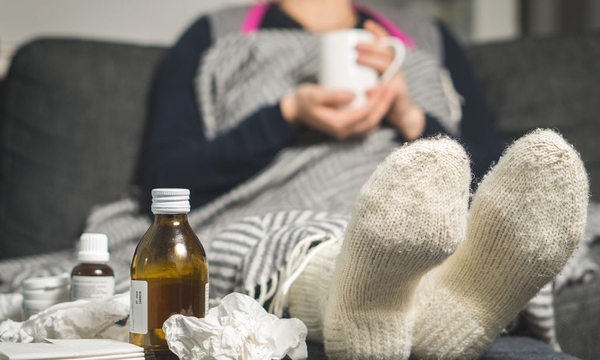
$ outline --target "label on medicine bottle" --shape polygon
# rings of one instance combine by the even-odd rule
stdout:
[[[148,330],[148,286],[146,281],[131,280],[130,301],[131,307],[130,330],[131,333],[142,334],[147,334]]]
[[[208,313],[209,309],[209,283],[206,283],[205,288],[205,317]]]
[[[102,300],[110,297],[114,295],[115,283],[115,278],[112,276],[81,276],[77,275],[72,277],[71,288],[71,297],[72,301],[77,300]]]

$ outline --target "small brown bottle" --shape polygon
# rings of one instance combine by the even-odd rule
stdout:
[[[180,314],[202,318],[208,309],[209,290],[208,265],[204,249],[188,222],[187,214],[190,210],[189,197],[190,192],[186,189],[153,189],[152,194],[152,211],[155,215],[154,221],[138,245],[134,254],[131,267],[131,298],[130,343],[143,347],[146,355],[146,359],[179,359],[169,350],[162,327],[164,322],[173,314]]]
[[[83,233],[80,239],[81,246],[78,255],[78,260],[82,262],[75,266],[71,275],[71,300],[100,300],[105,299],[114,295],[115,281],[114,273],[111,267],[107,265],[110,257],[108,250],[108,239],[105,234],[89,233]]]

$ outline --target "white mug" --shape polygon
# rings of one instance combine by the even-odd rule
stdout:
[[[381,82],[388,82],[400,69],[406,56],[406,48],[400,40],[391,36],[377,40],[372,33],[363,29],[347,29],[329,32],[321,35],[319,53],[320,57],[319,64],[318,80],[320,85],[331,90],[341,90],[355,92],[355,97],[348,107],[355,108],[363,106],[367,103],[366,91],[377,86]],[[375,69],[357,63],[358,52],[355,47],[360,43],[373,43],[378,42],[393,48],[394,58],[391,64],[380,77]]]

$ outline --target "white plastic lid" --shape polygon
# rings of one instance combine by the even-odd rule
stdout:
[[[152,204],[151,209],[154,214],[187,214],[190,210],[190,204],[189,200],[190,196],[190,191],[187,189],[172,189],[165,188],[161,189],[152,189]]]
[[[70,281],[70,277],[68,273],[56,276],[44,277],[39,277],[26,279],[23,283],[23,287],[25,291],[32,290],[47,290],[64,287],[68,286]]]
[[[81,235],[80,250],[78,254],[78,260],[84,262],[108,262],[110,257],[108,250],[108,238],[105,234],[95,233],[85,233]]]

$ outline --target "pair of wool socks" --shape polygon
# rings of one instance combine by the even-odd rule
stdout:
[[[411,353],[418,359],[475,359],[485,351],[504,327],[536,293],[561,270],[582,237],[585,224],[588,195],[587,175],[577,152],[556,133],[546,130],[538,130],[515,142],[479,186],[467,217],[470,177],[468,159],[460,144],[446,138],[417,141],[394,152],[377,169],[361,190],[341,247],[331,247],[316,256],[291,289],[289,304],[290,314],[307,322],[309,338],[323,340],[329,359],[407,359]],[[327,296],[307,297],[307,288]]]

